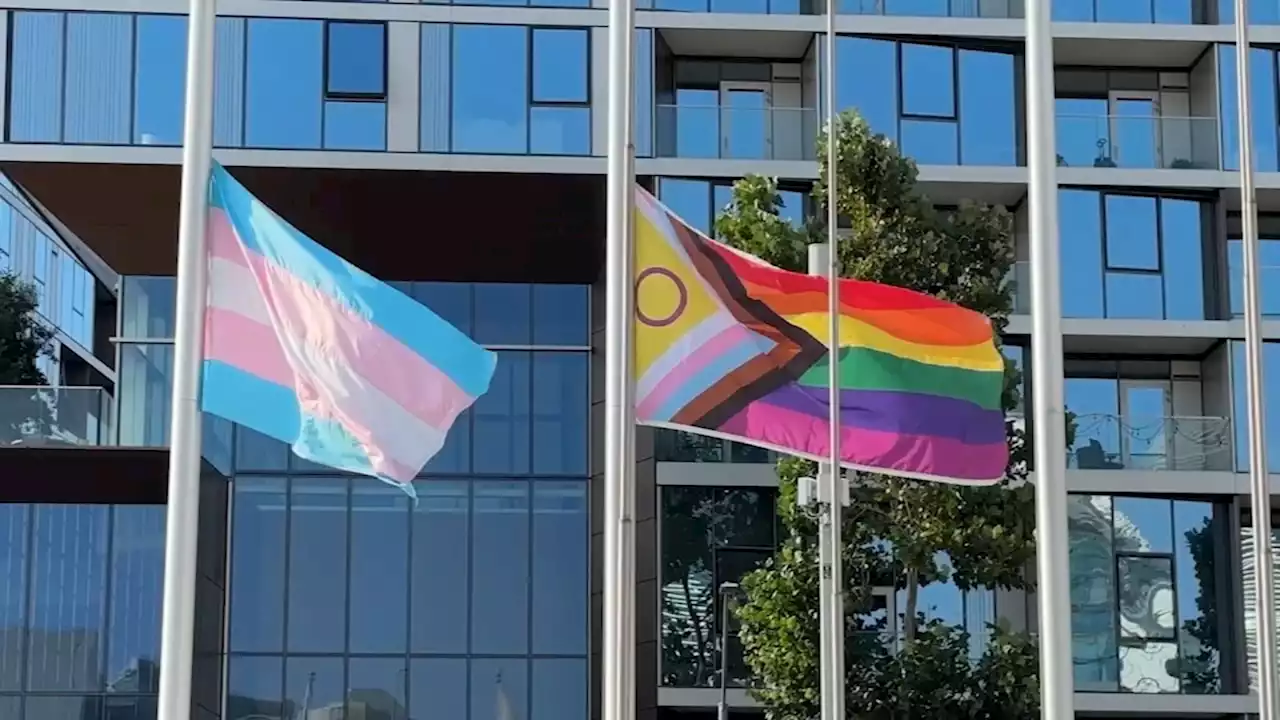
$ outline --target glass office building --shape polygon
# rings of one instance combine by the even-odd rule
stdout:
[[[219,160],[268,205],[309,235],[428,306],[501,355],[493,388],[462,419],[417,482],[417,505],[388,487],[299,462],[283,445],[206,417],[196,707],[198,720],[580,720],[599,717],[603,215],[608,0],[477,0],[470,2],[240,0],[217,20],[213,134]],[[1078,419],[1068,470],[1075,707],[1092,718],[1241,717],[1255,711],[1252,589],[1257,581],[1248,536],[1243,364],[1236,71],[1230,0],[1052,0],[1066,403]],[[0,504],[0,720],[153,720],[156,690],[165,466],[173,356],[176,204],[187,25],[180,7],[119,0],[14,0],[1,12],[0,172],[0,258],[42,287],[42,312],[94,358],[94,373],[57,373],[110,407],[53,447],[0,451],[0,475],[10,472]],[[785,217],[798,225],[811,216],[825,44],[818,0],[640,0],[636,34],[635,141],[639,179],[690,223],[710,233],[735,179],[752,172],[778,178]],[[856,110],[919,165],[919,187],[943,209],[971,200],[1006,206],[1014,217],[1016,298],[1003,349],[1027,371],[1030,364],[1024,0],[838,0],[835,105]],[[643,720],[711,719],[725,679],[733,719],[762,717],[734,637],[721,679],[715,587],[758,566],[780,542],[771,454],[743,445],[642,429],[637,446],[637,716]],[[1279,318],[1280,216],[1280,1],[1250,3],[1252,113],[1262,240],[1263,313]],[[976,656],[993,621],[1035,630],[1035,595],[935,584],[920,590],[925,613],[969,629]],[[1266,383],[1268,446],[1280,444],[1280,383]],[[1265,376],[1280,372],[1280,332],[1266,322]],[[64,430],[80,407],[62,394],[55,398]],[[876,590],[885,611],[901,606],[900,590]]]

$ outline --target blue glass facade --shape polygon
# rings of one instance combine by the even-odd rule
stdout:
[[[8,720],[143,720],[154,717],[157,691],[164,525],[164,506],[0,504],[0,712]]]

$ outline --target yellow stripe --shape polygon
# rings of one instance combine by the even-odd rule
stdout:
[[[980,371],[1004,371],[1004,360],[993,342],[962,346],[949,346],[922,344],[902,340],[872,325],[843,315],[840,327],[840,346],[845,347],[866,347],[904,358],[935,365]],[[816,312],[789,316],[784,318],[826,345],[829,336],[828,313]]]

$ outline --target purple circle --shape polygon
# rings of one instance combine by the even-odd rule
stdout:
[[[640,286],[643,281],[652,276],[662,276],[671,280],[678,291],[678,301],[674,310],[667,316],[663,318],[653,318],[646,315],[640,309],[638,301],[636,307],[636,315],[640,322],[651,327],[665,327],[675,322],[686,309],[688,302],[688,293],[684,284],[671,270],[661,267],[650,267],[642,271],[636,280],[636,295],[638,299]]]

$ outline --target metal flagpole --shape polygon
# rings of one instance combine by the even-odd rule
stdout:
[[[610,0],[608,16],[607,184],[606,213],[606,320],[605,377],[603,617],[602,640],[602,713],[604,720],[630,720],[635,714],[634,647],[635,604],[634,597],[634,433],[635,421],[632,367],[634,311],[632,217],[635,187],[633,155],[634,0]]]
[[[1033,418],[1036,437],[1034,452],[1035,464],[1041,703],[1044,720],[1074,720],[1068,555],[1066,471],[1066,421],[1063,385],[1063,353],[1061,329],[1061,288],[1058,267],[1059,249],[1054,112],[1054,79],[1050,0],[1031,0],[1026,7],[1026,66],[1031,259]]]
[[[827,0],[825,33],[827,49],[824,59],[824,83],[827,135],[827,262],[823,271],[828,276],[829,348],[829,464],[819,472],[819,497],[825,504],[819,526],[821,615],[820,619],[822,654],[820,673],[827,678],[823,686],[820,720],[845,720],[844,626],[842,564],[842,526],[843,496],[841,465],[841,412],[839,374],[840,292],[839,280],[838,223],[839,217],[837,188],[838,144],[836,94],[836,26],[837,0]]]
[[[1262,383],[1262,346],[1259,277],[1257,206],[1254,178],[1251,109],[1251,82],[1247,0],[1235,0],[1235,12],[1239,154],[1243,264],[1243,285],[1245,332],[1245,369],[1248,424],[1249,461],[1255,570],[1257,666],[1259,717],[1263,720],[1275,720],[1277,713],[1275,691],[1277,666],[1276,653],[1276,602],[1274,584],[1271,532],[1269,479]]]
[[[165,545],[158,720],[189,720],[191,713],[191,692],[194,638],[201,448],[200,382],[206,287],[205,235],[208,185],[212,159],[212,125],[215,0],[190,0],[178,248],[176,319]]]

